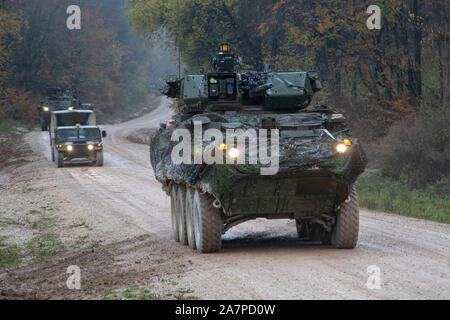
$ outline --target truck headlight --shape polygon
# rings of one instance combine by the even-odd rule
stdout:
[[[342,154],[346,152],[347,152],[348,148],[346,144],[344,143],[340,143],[336,145],[336,150],[337,152]]]
[[[68,145],[66,148],[67,151],[72,152],[73,150],[73,146],[72,145]]]
[[[88,145],[88,150],[90,151],[94,150],[94,146],[92,145]]]
[[[228,153],[230,158],[235,159],[237,159],[238,158],[240,154],[239,150],[235,148],[231,148]]]
[[[45,106],[44,105],[43,110],[44,112],[48,112],[49,110],[49,108]]]

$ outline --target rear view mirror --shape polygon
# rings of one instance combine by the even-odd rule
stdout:
[[[107,137],[107,132],[106,131],[102,131],[102,137],[105,138]]]

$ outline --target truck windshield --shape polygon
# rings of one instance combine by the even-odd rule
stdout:
[[[58,140],[68,141],[79,140],[100,140],[100,130],[97,128],[81,128],[79,129],[62,129],[57,131]]]
[[[90,113],[82,113],[76,112],[78,113],[73,112],[75,113],[65,113],[56,115],[56,121],[57,125],[55,126],[75,126],[76,124],[85,125],[89,125],[89,119],[91,115]]]
[[[58,101],[58,105],[56,106],[61,107],[66,107],[73,106],[74,102],[71,100],[61,100],[63,101]]]
[[[80,139],[95,140],[99,140],[100,138],[100,130],[96,128],[90,128],[86,129],[80,129],[79,132],[79,137]]]

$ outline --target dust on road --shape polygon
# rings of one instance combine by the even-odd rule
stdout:
[[[0,298],[94,298],[109,290],[119,290],[135,285],[148,289],[160,298],[243,299],[450,299],[450,226],[446,225],[398,216],[361,210],[360,240],[355,250],[337,250],[311,243],[302,243],[296,240],[295,223],[286,220],[272,221],[260,219],[243,224],[229,231],[224,237],[223,249],[219,254],[201,255],[170,240],[170,201],[155,178],[149,163],[149,151],[146,145],[132,143],[127,137],[137,130],[154,128],[171,116],[167,99],[161,99],[157,108],[148,115],[122,124],[101,127],[109,132],[105,143],[105,168],[76,166],[56,169],[50,158],[48,135],[37,131],[29,134],[25,140],[33,148],[35,158],[25,171],[37,177],[21,182],[28,188],[39,190],[33,197],[39,203],[38,194],[48,201],[58,202],[57,208],[61,219],[79,220],[89,226],[92,239],[102,242],[99,247],[83,250],[75,248],[58,253],[45,262],[38,262],[0,272]],[[82,273],[82,288],[78,291],[68,290],[66,268],[71,265],[79,265]],[[381,289],[369,290],[366,285],[369,275],[366,270],[370,266],[377,266],[381,272]],[[12,199],[21,192],[7,186],[0,202],[9,211],[14,204]],[[20,175],[21,170],[7,173]],[[66,228],[62,233],[76,232]]]

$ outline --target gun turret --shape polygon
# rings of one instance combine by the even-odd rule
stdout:
[[[314,94],[322,88],[317,72],[272,72],[267,63],[264,68],[264,72],[250,72],[240,73],[235,69],[240,63],[234,54],[230,52],[230,46],[224,43],[220,45],[220,51],[213,60],[211,73],[195,75],[186,75],[182,79],[172,76],[166,79],[166,85],[162,93],[171,98],[176,98],[180,100],[179,109],[182,114],[191,114],[207,112],[238,112],[248,110],[260,110],[264,109],[279,112],[290,110],[301,110],[306,108],[310,103]]]

